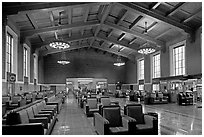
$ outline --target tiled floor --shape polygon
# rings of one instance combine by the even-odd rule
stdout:
[[[159,134],[162,135],[202,135],[202,108],[197,108],[196,105],[186,106],[179,106],[175,103],[171,104],[149,105],[143,105],[144,107],[144,112],[157,112],[159,117]],[[58,117],[59,120],[56,124],[53,130],[52,135],[96,135],[96,133],[93,124],[93,118],[87,118],[84,113],[82,109],[78,107],[76,100],[71,92],[69,96],[67,99],[65,104],[63,104],[63,107]],[[111,98],[111,100],[116,101],[118,101],[122,109],[126,103],[134,103],[127,100],[129,99],[125,98]]]

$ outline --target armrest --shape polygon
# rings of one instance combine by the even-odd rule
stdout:
[[[48,119],[49,124],[51,120],[51,115],[49,114],[38,114],[33,116],[35,117],[34,118],[45,117],[49,118]]]
[[[88,114],[89,112],[89,106],[86,104],[84,108],[85,110],[85,114]]]
[[[44,128],[47,129],[48,129],[48,118],[46,117],[42,117],[38,118],[33,118],[29,119],[29,123],[42,123]]]
[[[39,114],[50,114],[52,118],[54,116],[54,112],[53,111],[43,110],[45,111],[42,110],[37,113]]]
[[[109,134],[109,121],[103,117],[98,113],[94,113],[94,125],[96,130],[98,134],[103,135]]]
[[[122,118],[122,123],[124,128],[125,126],[126,130],[127,128],[129,132],[132,133],[135,131],[136,127],[136,120],[135,119],[130,117],[126,115],[123,115]]]
[[[153,120],[156,119],[152,116],[145,114],[144,115],[144,120],[146,124],[151,125],[152,128],[153,126]]]
[[[25,124],[9,125],[2,125],[2,134],[5,135],[44,135],[44,131],[43,124],[41,123],[28,123],[30,124]]]

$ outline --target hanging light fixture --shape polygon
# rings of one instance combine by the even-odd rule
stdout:
[[[56,40],[52,41],[49,45],[50,47],[58,49],[66,49],[70,47],[69,43],[68,43],[64,41],[62,40],[64,39],[59,39],[57,35],[57,32],[55,32],[55,36]],[[59,20],[58,25],[61,25],[61,16],[62,12],[59,12]]]
[[[140,46],[138,49],[138,53],[148,55],[146,54],[150,54],[156,51],[155,47],[152,45],[151,46],[149,42],[144,43],[146,44]],[[148,30],[147,26],[147,22],[145,22],[145,27],[144,34],[147,34]]]
[[[139,47],[138,52],[138,53],[148,55],[146,54],[150,54],[156,51],[154,46],[150,45],[147,41],[147,43]]]
[[[114,62],[114,65],[117,66],[121,66],[125,65],[125,61],[124,63],[119,55],[118,56],[116,60],[116,62]],[[120,52],[120,47],[118,45],[119,49],[118,52]]]
[[[62,53],[61,59],[56,62],[63,65],[69,64],[71,62],[66,59],[66,55],[64,51]]]
[[[114,62],[114,65],[117,66],[121,66],[125,65],[125,62],[122,61],[120,56],[118,56],[116,62]]]

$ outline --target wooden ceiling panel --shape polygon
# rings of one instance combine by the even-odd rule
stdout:
[[[179,11],[172,15],[172,17],[176,18],[180,23],[183,19],[184,21],[188,16],[189,15],[182,13],[184,12]]]
[[[89,15],[87,19],[87,21],[93,21],[98,20],[97,15],[98,14],[91,14],[93,15]]]
[[[72,23],[81,22],[83,21],[83,16],[74,16],[76,17],[72,17]]]
[[[191,14],[195,12],[196,12],[196,10],[202,7],[202,3],[200,2],[189,2],[189,3],[183,6],[182,7],[181,9],[185,11],[186,11]]]
[[[91,5],[90,10],[89,14],[97,14],[99,9],[100,5],[95,5],[97,6],[92,6]]]
[[[113,16],[109,15],[111,16],[109,16],[106,18],[106,22],[114,23],[114,25],[117,20],[117,18]]]
[[[17,15],[10,15],[11,18],[16,22],[28,22],[29,21],[26,15],[24,14],[21,14]]]
[[[170,5],[175,6],[180,3],[178,2],[165,2],[168,3]]]
[[[181,33],[176,30],[173,29],[170,31],[171,32],[166,34],[160,38],[159,39],[163,40],[161,41],[166,41],[166,42],[171,40],[177,37],[179,37],[177,36]],[[182,36],[181,34],[180,36]]]
[[[124,22],[124,21],[120,23],[120,26],[122,26],[126,28],[130,28],[128,27],[132,24],[128,22]]]
[[[73,8],[72,12],[73,10],[73,16],[82,16],[83,15],[83,11],[84,7],[76,7],[78,8]]]

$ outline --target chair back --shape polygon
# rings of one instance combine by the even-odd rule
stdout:
[[[158,97],[161,98],[163,98],[163,94],[162,93],[158,93]]]
[[[34,118],[34,116],[33,112],[32,107],[30,107],[26,109],[29,119]]]
[[[12,103],[17,104],[19,100],[20,102],[21,100],[21,96],[14,96],[12,99]]]
[[[109,106],[111,103],[109,98],[101,98],[101,102],[102,106]]]
[[[10,97],[8,96],[4,97],[2,97],[2,104],[6,104],[6,102],[10,101]]]
[[[23,110],[22,110],[18,112],[20,116],[21,124],[24,124],[29,123],[29,119],[27,111],[25,109]]]
[[[32,98],[32,94],[26,94],[26,100],[31,100]]]
[[[120,111],[120,106],[116,106],[118,107],[104,107],[103,110],[103,117],[107,119],[109,121],[110,125],[110,127],[118,127],[122,126],[122,119]]]
[[[138,125],[139,124],[144,124],[144,115],[142,109],[142,105],[140,104],[129,104],[127,105],[126,105],[124,109],[126,109],[126,111],[127,115],[135,119],[136,119]]]
[[[155,93],[151,93],[150,96],[152,98],[156,98],[156,94]]]
[[[88,98],[87,101],[87,103],[90,109],[94,109],[97,108],[97,99],[95,98]]]

